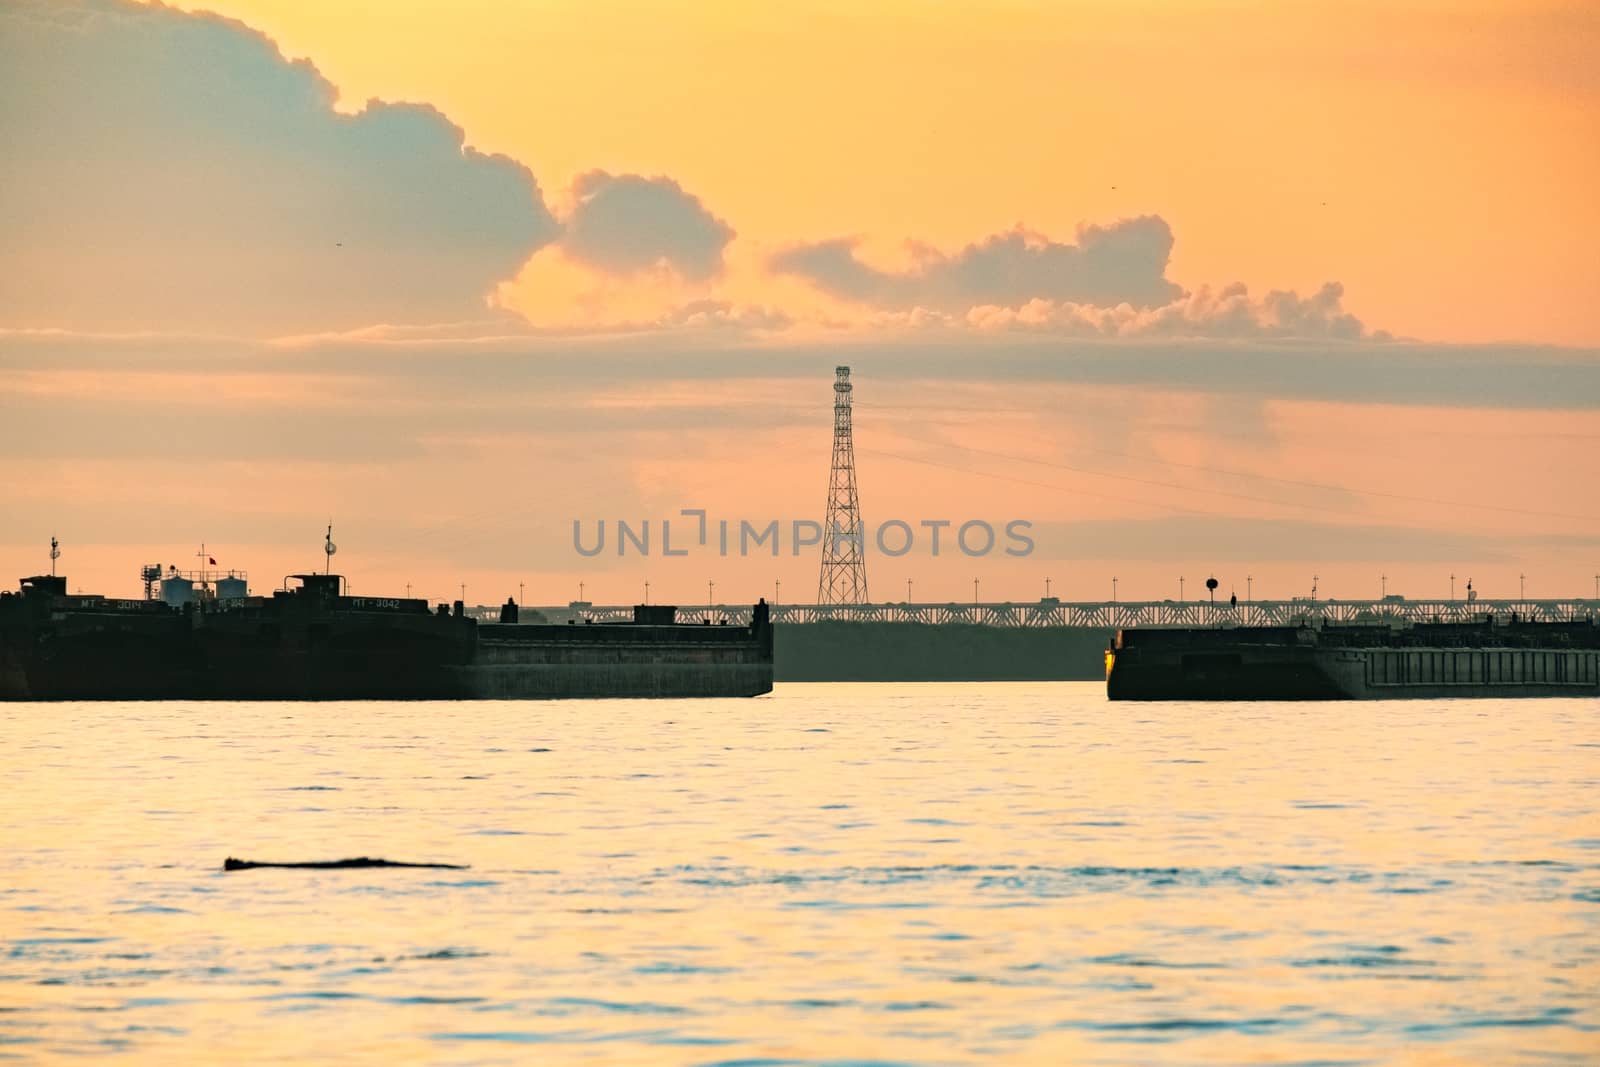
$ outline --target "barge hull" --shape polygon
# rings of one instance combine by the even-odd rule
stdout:
[[[1507,623],[1488,620],[1476,625],[1424,624],[1408,628],[1362,627],[1121,630],[1106,655],[1108,699],[1116,700],[1331,700],[1580,697],[1600,697],[1600,629],[1592,619],[1565,623]]]
[[[53,576],[24,579],[22,594],[0,594],[0,700],[419,700],[748,697],[770,692],[773,684],[773,632],[766,603],[755,605],[750,626],[687,625],[671,622],[673,608],[641,606],[633,623],[574,625],[517,624],[513,605],[508,622],[483,624],[456,611],[430,611],[424,601],[395,598],[354,598],[340,594],[338,575],[307,575],[301,588],[178,612],[160,603],[65,595],[65,580]]]

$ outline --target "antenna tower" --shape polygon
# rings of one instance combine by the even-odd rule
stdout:
[[[822,557],[817,602],[822,605],[867,603],[868,596],[863,553],[865,536],[860,514],[852,436],[850,367],[836,367],[833,444],[827,509],[822,542]]]

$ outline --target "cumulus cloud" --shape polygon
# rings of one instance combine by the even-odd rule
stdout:
[[[484,317],[489,293],[559,231],[530,172],[515,160],[466,147],[463,132],[430,106],[371,101],[355,115],[336,113],[337,90],[306,61],[288,62],[267,37],[230,19],[114,0],[12,0],[0,10],[1,135],[6,147],[0,162],[0,320],[17,325],[116,330],[152,328],[266,333]]]
[[[1138,308],[1164,305],[1181,295],[1182,289],[1164,277],[1174,238],[1168,224],[1158,216],[1141,216],[1104,225],[1080,225],[1074,243],[1059,242],[1021,227],[974,242],[952,256],[918,243],[910,246],[917,263],[908,271],[884,271],[862,261],[857,254],[857,242],[849,238],[797,245],[781,251],[768,260],[771,271],[801,277],[833,296],[882,308],[929,308],[959,310],[985,305],[1017,307],[1035,299],[1101,306],[1125,304]]]
[[[1274,290],[1259,298],[1251,297],[1246,286],[1239,282],[1215,291],[1204,286],[1160,307],[1139,309],[1126,305],[1103,307],[1067,302],[1035,300],[1016,308],[993,305],[973,307],[958,321],[982,329],[1034,330],[1097,337],[1154,337],[1226,339],[1263,338],[1392,341],[1387,331],[1369,331],[1359,319],[1342,308],[1343,286],[1331,281],[1307,298],[1291,290]]]
[[[712,328],[757,331],[779,331],[787,328],[794,323],[790,316],[777,309],[758,305],[736,305],[726,301],[714,300],[701,300],[688,303],[672,310],[657,320],[658,326],[689,328]]]
[[[1389,333],[1369,330],[1342,306],[1343,285],[1331,281],[1306,298],[1291,290],[1275,290],[1254,298],[1242,283],[1186,291],[1165,277],[1174,235],[1160,216],[1143,216],[1102,226],[1080,225],[1075,244],[1060,243],[1020,228],[969,245],[953,256],[914,243],[915,266],[900,272],[878,269],[857,256],[857,241],[847,238],[793,246],[769,258],[769,270],[802,277],[831,295],[868,306],[865,324],[878,329],[942,330],[957,329],[1031,331],[1089,338],[1150,337],[1228,339],[1259,338],[1353,340],[1391,340]]]
[[[574,205],[561,246],[571,258],[608,273],[626,275],[668,268],[687,280],[705,280],[722,273],[724,249],[736,234],[730,226],[707,210],[700,200],[671,179],[630,174],[615,175],[597,169],[578,177],[573,186]]]
[[[308,61],[287,61],[269,38],[231,19],[122,0],[8,0],[0,5],[0,144],[0,328],[62,329],[75,334],[254,335],[297,340],[332,335],[402,344],[443,337],[483,343],[537,329],[498,303],[529,307],[525,266],[538,248],[555,243],[564,255],[542,260],[581,264],[584,282],[599,282],[590,319],[555,332],[699,328],[774,332],[796,324],[783,309],[686,299],[710,295],[736,231],[671,178],[591,171],[576,179],[567,217],[553,218],[530,171],[515,160],[469,148],[462,130],[428,105],[370,101],[355,114],[336,112],[337,91]],[[1306,297],[1285,290],[1254,297],[1241,285],[1187,292],[1166,277],[1174,235],[1164,219],[1151,215],[1080,227],[1069,242],[1018,227],[949,253],[912,243],[910,268],[890,271],[866,261],[851,238],[795,245],[772,256],[767,266],[866,309],[851,325],[1116,337],[1382,339],[1345,310],[1337,283]]]

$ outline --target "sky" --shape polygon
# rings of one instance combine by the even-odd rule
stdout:
[[[818,549],[791,549],[793,523],[820,521],[826,499],[835,365],[853,367],[858,473],[868,528],[901,521],[919,535],[904,555],[867,546],[873,599],[990,600],[1106,599],[1192,598],[1211,574],[1226,595],[1441,596],[1471,580],[1486,595],[1592,596],[1600,582],[1600,200],[1600,10],[1585,3],[1159,3],[567,4],[226,0],[169,7],[116,0],[13,0],[0,8],[0,233],[0,560],[15,576],[44,570],[52,534],[73,588],[134,596],[142,563],[191,565],[200,546],[262,591],[319,562],[328,521],[355,589],[484,602],[638,601],[785,600],[815,598]],[[1027,523],[1032,553],[966,555],[948,541],[962,523]],[[778,555],[717,552],[717,521],[782,529]],[[682,557],[661,554],[662,521],[684,530],[705,510],[713,534]],[[615,554],[617,521],[655,529],[652,554]],[[591,557],[573,543],[590,543],[604,520],[612,542]],[[950,521],[939,557],[926,535]]]

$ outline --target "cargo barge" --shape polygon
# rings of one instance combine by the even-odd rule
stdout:
[[[1111,700],[1320,700],[1426,698],[1600,697],[1600,627],[1593,618],[1563,622],[1530,622],[1489,616],[1472,623],[1423,623],[1408,625],[1341,625],[1184,629],[1142,628],[1118,630],[1105,655],[1107,694]]]
[[[771,692],[773,677],[773,634],[766,602],[755,605],[749,626],[678,624],[671,606],[640,605],[631,622],[556,625],[519,623],[517,604],[508,600],[496,624],[468,618],[461,603],[431,607],[423,598],[350,596],[341,575],[327,573],[292,575],[270,596],[208,594],[176,604],[148,595],[142,600],[68,594],[66,578],[52,575],[21,579],[19,592],[0,593],[0,700],[432,700],[593,698],[746,697]]]

